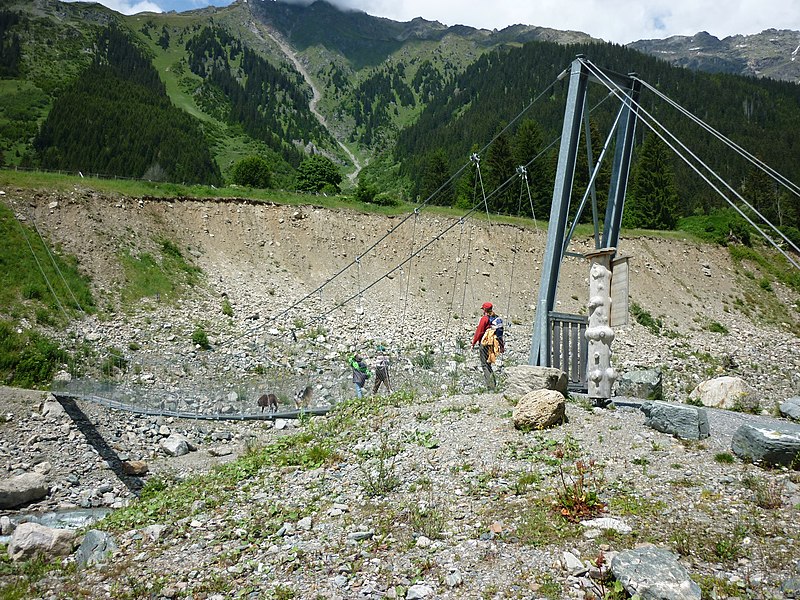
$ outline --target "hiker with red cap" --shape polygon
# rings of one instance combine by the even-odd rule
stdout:
[[[491,303],[485,302],[482,306],[483,314],[479,322],[472,340],[472,349],[479,343],[481,365],[487,389],[493,392],[496,388],[496,379],[492,366],[495,362],[498,355],[504,351],[503,332],[503,320],[495,314]]]

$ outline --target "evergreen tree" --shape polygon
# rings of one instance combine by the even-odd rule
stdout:
[[[675,186],[671,152],[657,135],[650,133],[646,137],[639,153],[633,178],[628,190],[628,197],[623,216],[623,224],[627,227],[664,230],[673,229],[678,219],[678,197]]]
[[[751,166],[744,181],[742,195],[754,208],[773,224],[782,225],[784,213],[781,203],[781,196],[778,191],[776,182],[762,170],[755,166]]]
[[[518,198],[517,187],[513,185],[507,185],[501,192],[496,191],[516,172],[516,166],[512,153],[512,147],[507,133],[501,133],[489,147],[485,159],[482,163],[482,174],[487,197],[493,195],[489,203],[493,211],[508,214],[516,214],[519,202]]]
[[[462,172],[456,184],[454,206],[463,209],[471,209],[482,197],[477,178],[477,168],[475,163],[471,162]],[[477,145],[473,145],[471,157],[478,151]]]
[[[551,167],[551,160],[552,152],[542,154],[544,147],[544,138],[541,126],[535,120],[527,119],[520,124],[512,143],[513,159],[516,166],[526,166],[528,185],[531,197],[529,202],[527,198],[523,198],[521,210],[523,215],[534,216],[538,219],[548,219],[554,182],[554,174]],[[531,215],[531,203],[535,214]]]
[[[590,170],[585,130],[581,136],[577,149],[575,175],[573,182],[572,201],[570,209],[572,217],[576,213],[581,201],[586,193],[592,171],[597,165],[605,140],[601,138],[598,126],[594,120],[590,120],[590,131],[592,166]],[[599,219],[602,220],[607,202],[610,180],[612,157],[608,152],[594,181],[595,194]],[[591,192],[590,191],[580,219],[581,223],[589,223],[593,221]]]
[[[437,149],[428,157],[420,184],[419,192],[420,200],[423,201],[430,199],[429,204],[449,206],[453,200],[453,195],[452,186],[447,183],[450,178],[450,174],[445,153],[442,149]]]

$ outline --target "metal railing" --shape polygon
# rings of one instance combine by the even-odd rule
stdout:
[[[550,356],[550,366],[561,369],[567,376],[569,390],[584,392],[588,390],[587,367],[588,342],[585,335],[589,319],[585,316],[551,312],[549,316],[550,337],[551,341]]]

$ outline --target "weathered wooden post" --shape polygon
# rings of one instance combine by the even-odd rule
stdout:
[[[588,325],[585,334],[588,344],[587,376],[588,382],[588,395],[595,406],[607,406],[612,396],[612,388],[618,374],[611,365],[611,344],[614,338],[614,331],[611,326],[611,282],[612,278],[611,261],[617,248],[602,248],[586,254],[586,258],[591,261],[589,282]]]

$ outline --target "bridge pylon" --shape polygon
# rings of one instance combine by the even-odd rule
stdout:
[[[575,357],[564,356],[559,348],[554,348],[552,336],[555,303],[561,265],[567,253],[568,245],[586,198],[581,204],[572,227],[567,231],[577,154],[581,136],[581,128],[585,126],[589,169],[591,173],[588,194],[591,189],[594,220],[595,250],[611,249],[603,254],[612,260],[617,247],[631,162],[638,103],[641,85],[633,75],[626,76],[591,65],[579,54],[571,64],[569,85],[544,257],[528,364],[536,366],[562,366],[553,362],[556,355],[560,362],[575,362]],[[601,83],[615,88],[621,103],[615,126],[614,155],[608,201],[603,222],[599,222],[594,186],[594,179],[608,147],[607,143],[595,167],[592,156],[587,101],[589,83]],[[589,360],[580,366],[580,385],[570,386],[574,389],[587,389]],[[577,354],[587,360],[585,324],[581,331],[580,349]],[[598,381],[598,389],[609,390],[608,382]]]

